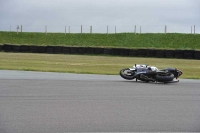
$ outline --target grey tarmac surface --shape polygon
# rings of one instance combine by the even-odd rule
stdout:
[[[65,73],[33,72],[0,70],[0,133],[54,133],[77,132],[162,132],[200,132],[200,80],[194,80],[180,79],[179,83],[168,84],[158,83],[147,83],[123,80],[120,76],[106,75],[73,74]]]

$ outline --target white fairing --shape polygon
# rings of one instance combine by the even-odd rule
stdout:
[[[147,66],[148,65],[140,64],[135,64],[137,65],[133,66],[134,69],[139,68],[146,68]]]
[[[134,66],[133,68],[128,68],[132,71],[136,70]]]
[[[148,66],[146,65],[141,64],[143,65],[140,64],[137,64],[136,67],[139,68],[146,68]]]
[[[150,67],[152,71],[158,71],[158,68],[157,68],[153,66]]]
[[[135,70],[139,68],[146,68],[151,70],[152,71],[159,71],[157,70],[159,69],[154,66],[150,66],[143,64],[135,64],[137,65],[133,66],[134,67],[129,69],[131,70]]]

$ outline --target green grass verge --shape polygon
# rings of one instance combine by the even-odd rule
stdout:
[[[114,75],[118,75],[120,70],[123,68],[132,67],[135,63],[142,64],[147,64],[155,66],[161,69],[168,67],[175,67],[183,71],[183,75],[180,77],[183,78],[196,79],[200,79],[200,61],[198,60],[173,59],[148,58],[139,58],[127,57],[105,56],[99,56],[77,55],[69,55],[41,54],[19,53],[5,53],[1,52],[0,55],[0,69],[5,70],[19,70],[34,71],[57,72],[81,73],[92,74],[101,74]]]
[[[52,45],[57,46],[55,45],[70,46],[84,46],[89,47],[87,46],[104,47],[116,47],[137,48],[148,48],[169,49],[200,49],[200,34],[184,34],[174,33],[162,34],[160,33],[156,34],[152,33],[140,34],[129,33],[107,34],[74,34],[54,33],[48,33],[47,35],[44,33],[29,33],[23,32],[18,34],[18,36],[16,32],[0,32],[0,43],[4,44],[5,43],[9,43],[19,45],[23,44],[36,45]]]

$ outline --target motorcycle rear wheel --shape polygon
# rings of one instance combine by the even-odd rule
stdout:
[[[125,69],[120,70],[120,76],[125,79],[129,80],[133,80],[135,77],[134,76],[135,72],[131,71],[129,68],[125,68]]]
[[[174,75],[172,74],[168,75],[156,75],[155,79],[158,81],[162,82],[166,82],[171,81],[174,79]]]

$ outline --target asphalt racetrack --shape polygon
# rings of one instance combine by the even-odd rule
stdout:
[[[179,83],[166,84],[160,83],[147,83],[123,80],[120,76],[93,75],[60,73],[38,72],[10,71],[0,70],[0,133],[55,133],[78,132],[163,132],[200,132],[200,80],[192,80],[180,79]]]

